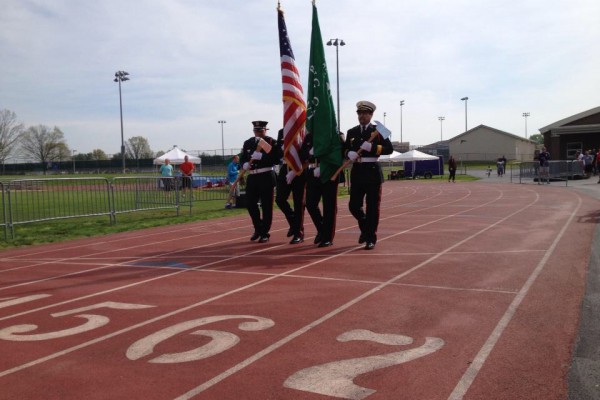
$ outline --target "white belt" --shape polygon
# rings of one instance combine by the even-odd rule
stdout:
[[[251,174],[257,174],[266,172],[271,171],[274,169],[271,167],[264,167],[266,168],[261,168],[254,170],[249,170],[248,172]]]
[[[318,164],[316,163],[311,163],[313,164],[308,164],[308,168],[313,169],[317,168],[318,166]]]
[[[371,163],[376,162],[378,161],[378,157],[362,157],[358,159],[359,164],[360,163]]]

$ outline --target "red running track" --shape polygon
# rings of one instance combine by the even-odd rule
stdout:
[[[0,399],[329,399],[566,399],[566,379],[577,329],[594,225],[588,216],[598,209],[598,201],[560,187],[458,183],[389,182],[385,183],[378,243],[374,251],[365,251],[357,244],[358,230],[344,200],[340,201],[335,246],[321,249],[312,245],[312,236],[297,246],[287,244],[285,221],[277,210],[270,243],[259,244],[248,241],[252,230],[247,215],[1,252],[0,257]],[[307,215],[305,222],[308,236],[315,235]]]

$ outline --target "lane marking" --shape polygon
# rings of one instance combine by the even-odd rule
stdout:
[[[109,339],[116,336],[181,313],[205,304],[207,304],[234,294],[276,279],[281,277],[337,257],[339,255],[335,254],[320,260],[315,261],[286,272],[273,276],[268,277],[264,279],[238,288],[170,312],[114,332],[46,356],[12,368],[4,371],[0,372],[0,377],[6,376],[59,357]],[[74,301],[97,296],[137,285],[143,283],[160,279],[181,273],[195,270],[182,270],[171,274],[150,279],[140,282],[81,297],[77,299],[72,299],[26,312],[14,315],[15,316],[53,307],[58,305],[70,303]],[[465,198],[469,197],[469,193],[462,198],[453,200],[449,203],[457,202]],[[344,253],[349,253],[363,246],[358,246],[348,250]],[[252,253],[264,252],[270,249],[268,248],[258,250]],[[491,202],[499,200],[502,196],[498,194],[498,197]],[[437,221],[430,221],[424,225],[434,223]],[[237,258],[243,257],[243,255],[232,257]],[[412,229],[419,229],[418,225]],[[281,247],[282,245],[274,247]],[[216,264],[217,262],[209,264]],[[2,320],[7,318],[0,318]]]
[[[453,391],[448,398],[450,400],[457,400],[462,399],[467,392],[506,328],[512,319],[533,284],[539,276],[564,235],[567,229],[582,205],[582,199],[577,193],[576,195],[579,201],[575,210],[573,210],[570,217],[559,232],[549,249],[540,261],[506,311],[459,381]]]
[[[37,295],[32,295],[18,298],[12,297],[4,298],[0,298],[0,308],[8,307],[33,301],[51,296],[50,294],[39,294]]]

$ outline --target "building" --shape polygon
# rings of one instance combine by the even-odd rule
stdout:
[[[600,107],[597,107],[571,116],[539,129],[544,138],[544,143],[551,155],[551,158],[555,160],[573,159],[576,152],[600,148]]]
[[[463,161],[495,161],[500,157],[504,156],[507,160],[528,161],[532,161],[536,146],[535,142],[516,135],[483,125],[480,125],[448,140],[449,152],[455,159]]]

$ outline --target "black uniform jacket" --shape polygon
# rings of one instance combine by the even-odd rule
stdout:
[[[353,151],[358,152],[362,143],[369,140],[372,132],[376,130],[376,126],[369,124],[366,130],[361,133],[361,126],[358,125],[348,131],[345,144],[345,155],[349,151]],[[380,135],[378,134],[372,142],[372,146],[371,151],[367,152],[363,150],[360,155],[362,157],[377,157],[381,155],[387,155],[393,153],[393,147],[389,138],[385,139]]]
[[[281,151],[275,139],[274,139],[266,135],[263,139],[273,147],[268,155],[264,150],[261,149],[262,157],[260,160],[251,160],[251,156],[257,149],[259,138],[253,137],[245,141],[243,145],[240,163],[243,166],[245,162],[250,162],[250,170],[272,167],[275,165],[279,164]]]

